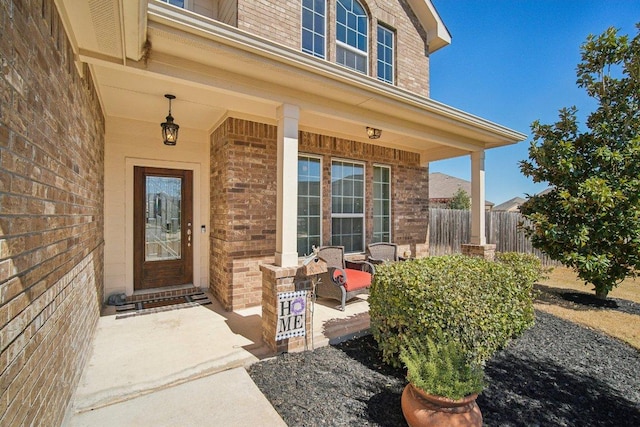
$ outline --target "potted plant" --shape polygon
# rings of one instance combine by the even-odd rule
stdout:
[[[485,386],[483,368],[468,361],[465,351],[460,344],[452,340],[443,339],[440,334],[436,343],[431,338],[405,340],[399,357],[406,367],[408,383],[403,392],[401,400],[402,410],[407,422],[411,427],[426,426],[482,426],[482,416],[475,399]]]

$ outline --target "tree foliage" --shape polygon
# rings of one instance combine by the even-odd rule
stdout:
[[[447,204],[447,209],[454,209],[469,210],[471,203],[469,196],[464,189],[459,188],[454,195]]]
[[[611,27],[599,36],[590,35],[581,47],[581,62],[577,67],[577,85],[583,88],[597,103],[597,109],[588,116],[585,132],[579,130],[575,107],[560,109],[558,121],[552,125],[542,124],[536,120],[532,125],[533,138],[529,150],[529,159],[520,163],[521,171],[536,182],[548,182],[553,189],[545,194],[530,197],[520,210],[533,224],[524,230],[532,239],[533,246],[547,253],[551,258],[575,269],[581,279],[594,285],[597,297],[605,298],[608,292],[628,276],[635,276],[640,267],[640,22],[637,35],[632,39]]]

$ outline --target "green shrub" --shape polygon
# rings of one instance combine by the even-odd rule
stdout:
[[[484,387],[484,373],[482,367],[468,363],[464,350],[457,342],[440,340],[438,345],[431,338],[424,340],[415,339],[405,342],[401,350],[400,358],[407,368],[407,379],[416,387],[429,394],[446,397],[457,400],[469,395],[480,393]]]
[[[519,254],[500,254],[496,263],[479,258],[456,255],[432,257],[377,266],[369,297],[371,324],[372,333],[382,351],[384,360],[394,366],[400,366],[399,354],[404,340],[423,339],[428,336],[434,340],[439,333],[444,340],[457,342],[466,351],[468,362],[482,365],[511,338],[520,334],[534,323],[533,297],[533,284],[541,276],[540,262],[537,258]]]

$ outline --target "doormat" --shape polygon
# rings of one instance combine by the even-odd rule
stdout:
[[[134,316],[186,308],[202,305],[207,305],[212,303],[205,293],[201,292],[193,294],[181,296],[176,296],[152,299],[116,306],[116,319]]]

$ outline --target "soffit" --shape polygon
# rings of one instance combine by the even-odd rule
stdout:
[[[123,58],[123,37],[121,25],[121,12],[118,0],[89,0],[85,1],[69,0],[57,0],[62,12],[62,18],[68,33],[71,28],[73,36],[72,40],[76,45],[77,49],[100,53],[103,56],[115,58]]]
[[[94,38],[99,31],[97,24],[88,25],[86,17],[92,14],[89,3],[77,9],[69,7],[66,11],[72,36],[76,38],[80,60],[88,62],[91,66],[104,110],[107,115],[161,123],[166,115],[168,105],[162,94],[171,93],[178,97],[172,104],[173,116],[181,126],[210,131],[226,116],[240,117],[275,124],[277,106],[283,103],[299,105],[301,109],[300,129],[420,152],[424,161],[460,156],[479,149],[509,144],[524,139],[524,135],[428,99],[423,98],[338,66],[256,37],[229,26],[156,2],[149,3],[148,8],[141,12],[136,1],[132,0],[133,7],[145,22],[135,26],[130,18],[119,25],[110,19],[115,35],[121,42],[121,49],[106,50]],[[147,62],[121,59],[123,49],[132,58],[142,30],[152,44]],[[383,130],[382,138],[373,142],[365,138],[364,126],[374,126]],[[122,43],[120,27],[125,28],[126,40]],[[115,11],[119,2],[106,0]],[[72,0],[59,0],[66,4]]]

